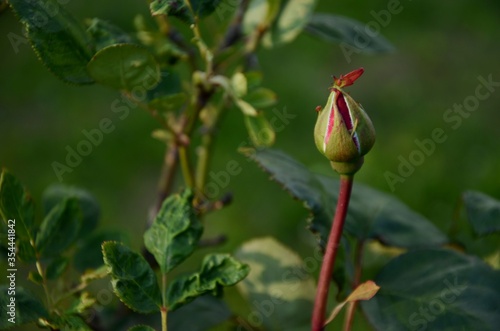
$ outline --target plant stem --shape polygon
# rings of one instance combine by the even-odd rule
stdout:
[[[207,122],[205,122],[203,129],[202,144],[197,148],[198,162],[196,168],[195,178],[198,192],[200,197],[204,197],[204,190],[207,176],[209,168],[209,164],[215,139],[215,135],[223,114],[225,114],[226,106],[227,101],[225,99],[216,109],[211,119]]]
[[[186,186],[190,188],[193,188],[195,184],[194,181],[192,170],[190,164],[188,152],[186,146],[179,146],[178,148],[181,167],[185,182]]]
[[[36,260],[35,264],[38,272],[42,279],[42,286],[44,290],[44,292],[46,296],[47,301],[47,305],[49,309],[49,311],[52,310],[53,305],[52,304],[52,299],[48,288],[46,276],[43,268],[40,261],[38,254],[36,252]]]
[[[168,326],[167,325],[167,319],[168,311],[166,299],[167,283],[167,274],[165,273],[163,274],[162,275],[162,289],[161,287],[162,295],[162,302],[161,313],[162,327],[162,331],[167,331]]]
[[[159,211],[164,200],[169,195],[174,181],[178,166],[178,148],[176,144],[170,144],[165,152],[164,160],[160,179],[159,183],[158,194],[158,199],[157,203],[155,207],[155,214]]]
[[[360,283],[362,271],[362,258],[364,246],[364,241],[360,240],[357,243],[355,250],[355,269],[354,280],[352,286],[353,290],[357,288]],[[344,326],[344,331],[350,331],[352,327],[353,320],[358,301],[349,302],[345,317]]]
[[[167,331],[168,328],[167,323],[167,317],[168,313],[166,307],[161,307],[161,313],[162,327],[162,331]]]
[[[352,188],[353,180],[352,176],[341,175],[340,180],[340,193],[338,198],[336,211],[333,219],[332,226],[325,252],[319,278],[312,320],[312,331],[322,331],[324,328],[325,314],[327,303],[328,293],[335,261],[335,258],[337,253],[346,216]]]
[[[224,37],[222,40],[222,42],[218,48],[218,51],[222,51],[227,48],[231,46],[241,39],[243,35],[242,30],[242,23],[246,12],[249,6],[250,0],[242,0],[239,7],[237,12]]]

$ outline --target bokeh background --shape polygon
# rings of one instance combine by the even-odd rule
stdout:
[[[264,85],[280,95],[277,107],[297,116],[277,136],[276,146],[317,171],[331,173],[327,162],[314,145],[312,133],[316,117],[314,109],[326,101],[332,77],[363,66],[366,74],[349,90],[354,98],[363,104],[373,121],[377,131],[377,144],[366,158],[365,165],[357,177],[358,181],[395,195],[447,232],[458,199],[464,190],[473,189],[500,198],[500,86],[454,129],[442,118],[446,111],[475,93],[479,75],[500,83],[500,1],[419,1],[401,0],[402,9],[380,32],[397,48],[393,53],[378,55],[354,54],[348,62],[338,45],[328,44],[303,34],[292,43],[275,49],[259,51],[260,64],[264,74]],[[65,174],[63,183],[82,187],[95,194],[102,207],[102,228],[117,228],[127,233],[133,246],[139,248],[149,207],[154,203],[164,146],[149,134],[158,124],[144,112],[136,108],[123,122],[111,110],[111,105],[120,95],[114,91],[100,86],[80,87],[65,85],[45,69],[28,44],[19,44],[17,52],[8,39],[9,32],[21,35],[21,26],[10,11],[0,14],[0,164],[18,176],[38,201],[44,188],[57,181],[51,162],[64,162],[67,146],[75,147],[83,137],[82,130],[95,129],[102,118],[112,118],[116,127],[72,173]],[[214,172],[222,171],[232,159],[243,168],[239,175],[232,177],[226,190],[234,194],[234,203],[227,208],[211,215],[207,220],[207,236],[226,234],[230,240],[218,250],[231,251],[252,237],[272,235],[304,255],[312,250],[311,237],[304,228],[307,213],[298,202],[294,201],[253,164],[235,151],[242,142],[249,141],[241,115],[236,109],[229,113],[218,136],[212,167]],[[149,15],[145,1],[109,1],[93,2],[72,0],[65,7],[78,18],[97,17],[108,20],[128,31],[133,31],[132,19],[138,13]],[[389,171],[397,175],[401,157],[408,159],[410,153],[418,148],[414,141],[428,139],[435,128],[442,128],[448,137],[403,182],[396,184],[394,193],[383,174]],[[374,21],[371,11],[387,10],[388,0],[319,1],[317,11],[345,15],[363,22]]]

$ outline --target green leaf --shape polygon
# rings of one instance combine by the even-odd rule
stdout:
[[[183,0],[155,0],[150,3],[150,11],[153,16],[162,15],[173,16],[178,18],[186,22],[190,23],[194,22],[191,12],[189,8]],[[194,14],[199,17],[204,17],[210,15],[215,10],[222,0],[191,0],[190,3],[191,3]]]
[[[263,77],[263,75],[261,71],[248,71],[244,73],[247,81],[248,89],[249,90],[253,90],[257,88],[261,85]]]
[[[211,14],[215,11],[217,7],[222,1],[223,0],[192,0],[191,3],[193,7],[193,10],[197,16],[201,17],[205,17]]]
[[[500,201],[480,192],[472,191],[466,191],[463,195],[463,200],[468,219],[477,235],[481,236],[500,231]]]
[[[47,266],[46,275],[47,279],[52,280],[54,280],[60,277],[66,270],[69,264],[69,258],[62,256],[55,259]]]
[[[312,16],[305,30],[312,35],[326,41],[336,43],[345,44],[353,48],[358,52],[371,53],[381,53],[393,51],[394,47],[382,36],[378,34],[375,36],[366,32],[367,25],[358,21],[342,16],[323,13],[319,13]]]
[[[38,251],[41,255],[46,257],[57,256],[76,241],[82,220],[82,213],[79,205],[79,201],[75,198],[69,198],[59,203],[47,214],[42,223],[36,239],[36,246]]]
[[[128,329],[128,331],[156,331],[155,329],[149,326],[145,325],[137,325]]]
[[[209,330],[213,327],[229,319],[233,314],[223,300],[214,297],[210,295],[205,295],[197,298],[189,304],[185,305],[174,311],[169,313],[168,318],[169,330],[175,330],[204,331]],[[192,316],[196,316],[196,318],[192,318]]]
[[[88,270],[84,271],[86,272],[81,275],[81,283],[87,284],[94,280],[101,279],[106,277],[108,273],[108,268],[103,264],[102,266],[96,269]]]
[[[176,111],[186,104],[188,100],[188,96],[184,93],[179,93],[175,94],[169,95],[159,97],[149,102],[148,106],[151,108],[163,113]]]
[[[428,220],[410,209],[396,198],[392,196],[355,182],[349,206],[345,227],[347,232],[360,240],[375,239],[386,245],[407,248],[442,245],[448,242],[447,237]],[[272,179],[282,185],[285,190],[293,197],[303,203],[305,208],[310,211],[309,228],[312,232],[318,235],[320,245],[324,247],[327,240],[335,207],[337,202],[339,187],[339,181],[328,177],[312,173],[304,166],[283,152],[270,149],[260,149],[256,151],[252,149],[247,149],[242,152],[256,162],[267,172],[272,175]]]
[[[275,133],[272,126],[263,114],[260,113],[256,116],[245,116],[244,118],[246,127],[248,131],[250,139],[251,139],[253,144],[257,147],[268,147],[273,145],[275,141]]]
[[[247,34],[255,33],[258,28],[263,28],[268,27],[272,24],[279,12],[280,8],[281,0],[251,0],[243,20],[243,31]]]
[[[34,206],[31,197],[18,180],[11,174],[7,170],[3,169],[0,175],[0,216],[8,226],[11,225],[15,225],[16,236],[16,240],[24,239],[28,242],[34,238],[34,230],[35,226],[34,221]],[[16,222],[8,222],[8,220],[13,220]]]
[[[81,24],[55,0],[34,1],[18,0],[8,0],[13,9],[25,27],[27,32],[27,36],[35,52],[47,68],[60,79],[68,83],[77,84],[88,84],[93,83],[93,79],[88,75],[86,67],[94,52],[94,47],[90,36]]]
[[[94,297],[93,298],[89,292],[83,291],[79,296],[79,297],[74,300],[66,311],[67,314],[81,314],[83,313],[97,303],[97,301]]]
[[[40,322],[41,326],[54,330],[69,331],[93,331],[85,322],[80,316],[72,314],[64,314],[60,315],[54,314],[47,319]]]
[[[438,330],[442,331],[467,330],[473,330],[492,331],[497,330],[500,323],[500,315],[497,310],[500,305],[500,272],[492,269],[479,259],[450,250],[442,249],[426,249],[408,252],[394,259],[382,269],[375,279],[376,283],[380,286],[380,290],[372,300],[361,303],[364,312],[371,324],[378,330]]]
[[[251,105],[256,108],[263,108],[275,105],[277,101],[277,97],[276,93],[269,89],[265,88],[257,88],[246,95],[243,99]]]
[[[247,102],[241,99],[236,99],[235,102],[238,108],[240,108],[240,109],[244,115],[252,117],[258,116],[258,111],[251,105]]]
[[[321,262],[321,255],[310,260],[306,266],[300,256],[271,237],[264,237],[251,240],[243,244],[241,248],[235,253],[236,257],[250,266],[251,271],[247,278],[237,285],[238,289],[247,300],[253,304],[253,309],[262,313],[263,325],[266,330],[300,330],[309,325],[316,291],[315,283],[310,274],[311,264],[318,268]]]
[[[198,219],[192,205],[193,195],[192,191],[186,190],[181,195],[177,194],[172,195],[165,200],[152,225],[144,234],[144,243],[146,248],[155,258],[161,269],[162,273],[167,273],[177,266],[193,253],[202,234],[203,230],[202,224]]]
[[[293,41],[302,31],[310,20],[316,5],[316,0],[289,0],[282,7],[276,20],[272,26],[270,31],[264,36],[263,43],[265,47],[273,47]]]
[[[89,235],[96,227],[99,221],[101,211],[98,203],[94,196],[91,195],[88,191],[75,187],[57,184],[48,187],[43,193],[42,198],[42,202],[43,208],[46,214],[52,210],[56,205],[69,198],[77,199],[83,215],[82,224],[79,234],[80,238]]]
[[[77,270],[81,272],[86,270],[93,269],[100,267],[103,263],[101,246],[104,241],[114,241],[123,242],[125,238],[124,238],[123,234],[117,231],[104,231],[92,235],[84,240],[84,241],[78,244],[77,248],[73,257],[74,261],[74,265]]]
[[[147,99],[150,101],[161,98],[161,97],[174,95],[182,92],[181,82],[179,74],[175,71],[166,69],[161,70],[161,80],[155,88],[148,90],[147,95]]]
[[[149,101],[148,105],[150,108],[160,112],[166,112],[177,111],[186,104],[188,100],[188,96],[182,91],[180,78],[177,72],[170,70],[162,70],[160,83],[153,89],[148,91],[147,96]]]
[[[114,291],[121,301],[131,309],[140,313],[150,313],[159,311],[161,304],[160,290],[158,286],[155,274],[145,259],[139,254],[131,250],[126,246],[120,243],[114,242],[106,242],[102,245],[104,261],[112,278],[112,283]]]
[[[106,47],[97,52],[88,64],[88,69],[91,76],[100,84],[129,92],[138,99],[145,99],[146,91],[155,87],[160,80],[160,71],[159,66],[153,55],[147,49],[137,45],[131,44],[119,44]]]
[[[0,320],[0,329],[5,329],[13,326],[17,326],[37,321],[40,318],[48,316],[48,312],[40,301],[32,294],[20,286],[16,286],[14,292],[8,287],[11,285],[0,285],[0,301],[2,314],[2,318]],[[13,317],[14,317],[15,325],[8,320]],[[11,313],[11,309],[15,310],[15,314]],[[13,297],[16,301],[11,301]],[[9,305],[14,306],[14,308],[9,306]]]
[[[202,295],[207,294],[211,294],[217,296],[221,295],[223,287],[234,285],[246,277],[249,272],[249,267],[236,260],[228,254],[210,254],[203,259],[200,272],[194,273],[190,275],[181,277],[170,283],[167,292],[167,298],[169,309],[174,310]]]
[[[43,279],[41,275],[40,275],[38,271],[34,270],[33,270],[29,272],[28,276],[28,280],[29,280],[35,284],[40,285],[44,284],[43,283]]]
[[[120,28],[104,20],[97,18],[92,19],[88,20],[88,28],[87,30],[94,40],[97,51],[108,46],[116,44],[132,43],[132,38]]]
[[[26,239],[21,239],[17,241],[17,253],[20,260],[27,263],[35,262],[36,260],[36,253],[33,246],[31,245],[30,240]]]
[[[231,87],[236,97],[240,98],[247,94],[248,89],[247,86],[247,82],[246,78],[244,74],[240,72],[236,72],[231,78]]]

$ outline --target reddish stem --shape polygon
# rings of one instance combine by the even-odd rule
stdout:
[[[321,331],[324,329],[325,315],[329,288],[336,256],[340,242],[342,231],[344,224],[351,193],[353,181],[353,177],[341,175],[340,180],[340,190],[335,215],[333,219],[332,226],[325,252],[319,278],[315,302],[312,319],[312,331]]]
[[[362,270],[362,258],[364,246],[364,241],[359,240],[356,246],[355,257],[355,269],[354,280],[352,286],[353,292],[359,285],[361,280]],[[354,316],[358,302],[359,301],[352,301],[354,302],[349,302],[345,317],[344,326],[344,331],[350,331],[352,327]]]

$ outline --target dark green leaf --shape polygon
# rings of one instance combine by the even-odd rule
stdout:
[[[66,270],[69,264],[69,258],[62,256],[57,258],[56,258],[47,266],[46,275],[47,279],[52,280],[54,280],[60,277]]]
[[[177,94],[169,95],[160,97],[152,100],[148,105],[151,108],[156,110],[160,112],[170,112],[179,110],[183,106],[185,105],[188,100],[188,96],[184,93],[179,93]]]
[[[147,96],[149,101],[148,106],[160,112],[164,112],[175,111],[181,108],[188,100],[188,98],[186,94],[182,92],[180,78],[176,71],[168,70],[162,70],[160,83],[153,89],[148,91]]]
[[[150,3],[150,11],[153,16],[160,15],[174,16],[184,21],[191,23],[193,22],[192,14],[189,8],[183,0],[155,0]],[[213,13],[222,0],[191,0],[190,3],[191,3],[194,14],[199,17],[204,17],[209,15]]]
[[[152,101],[159,98],[166,96],[174,95],[179,93],[182,91],[181,84],[180,75],[175,71],[165,69],[161,71],[161,79],[157,86],[147,92],[147,97],[148,101]]]
[[[94,40],[97,51],[108,46],[116,44],[132,43],[132,38],[120,28],[104,20],[98,18],[94,18],[88,21],[88,26],[89,26],[87,30]]]
[[[288,0],[282,7],[277,18],[268,34],[266,34],[263,40],[265,46],[269,47],[273,47],[293,41],[302,31],[308,23],[316,5],[316,0]]]
[[[500,322],[500,315],[497,310],[500,305],[500,271],[492,269],[480,260],[451,250],[439,249],[426,249],[407,253],[394,259],[380,271],[375,281],[381,288],[374,298],[369,301],[361,303],[364,311],[372,325],[378,330],[390,331],[395,330],[438,330],[442,331],[471,330],[493,331],[498,329]]]
[[[2,314],[2,318],[0,318],[0,329],[5,329],[15,325],[17,326],[37,321],[40,317],[46,317],[48,314],[42,303],[32,294],[20,286],[15,286],[14,292],[11,292],[10,285],[0,285],[0,301]],[[11,300],[15,298],[15,302]],[[8,320],[13,317],[15,319]],[[11,323],[13,320],[15,324]],[[11,313],[13,311],[16,313]]]
[[[149,252],[154,256],[160,267],[163,274],[169,272],[187,258],[195,249],[203,231],[202,223],[198,220],[192,205],[193,193],[189,190],[185,190],[182,195],[176,194],[171,196],[165,200],[152,225],[144,234],[144,243]]]
[[[444,244],[448,241],[447,237],[430,222],[420,215],[414,212],[394,197],[355,182],[350,202],[345,228],[347,232],[361,240],[376,239],[386,245],[409,248]],[[328,236],[339,190],[339,182],[329,177],[318,175],[311,172],[304,166],[283,152],[271,149],[245,150],[245,154],[260,165],[264,170],[272,175],[272,179],[280,184],[295,198],[302,202],[311,213],[309,221],[309,229],[319,236],[320,245],[324,247]]]
[[[88,69],[90,74],[98,83],[118,89],[130,92],[134,98],[139,99],[144,102],[146,98],[145,93],[156,86],[160,80],[160,71],[159,66],[153,55],[147,49],[137,45],[131,44],[116,44],[104,48],[97,52],[88,64]]]
[[[29,280],[34,283],[38,285],[42,285],[43,283],[43,279],[41,275],[35,270],[33,270],[29,272],[28,276],[28,280]]]
[[[137,325],[132,327],[127,331],[155,331],[155,329],[149,326],[145,325]]]
[[[116,294],[125,305],[134,310],[141,313],[150,313],[159,311],[161,304],[160,290],[158,286],[155,274],[145,259],[139,254],[131,250],[125,245],[115,242],[105,242],[102,246],[105,265],[109,267],[109,273],[111,274],[113,287]]]
[[[233,315],[223,300],[209,295],[205,295],[197,298],[192,302],[168,314],[168,322],[169,330],[176,331],[182,331],[186,330],[193,331],[204,331],[209,330],[213,327],[229,319]],[[196,316],[196,318],[192,318],[192,316]]]
[[[93,79],[88,75],[86,67],[94,52],[91,38],[82,25],[55,0],[32,1],[20,0],[8,0],[17,15],[26,28],[27,36],[39,58],[52,73],[62,80],[68,83],[79,84],[88,84],[93,83]]]
[[[36,239],[36,246],[39,253],[47,257],[56,256],[62,252],[76,241],[82,220],[82,213],[79,205],[79,201],[75,198],[69,198],[59,203],[47,214],[42,223]]]
[[[34,262],[36,261],[36,253],[33,247],[28,239],[22,239],[17,241],[17,249],[18,249],[17,253],[20,260],[27,263]]]
[[[211,14],[215,11],[217,7],[222,1],[223,0],[192,0],[191,3],[193,7],[193,10],[197,16],[201,17],[205,17]]]
[[[263,75],[261,71],[249,71],[244,73],[247,81],[247,86],[250,91],[255,89],[259,87],[262,83]]]
[[[82,224],[79,234],[80,238],[89,235],[97,226],[100,216],[100,208],[96,199],[87,191],[80,188],[56,184],[49,187],[43,192],[42,199],[43,208],[46,214],[54,208],[58,204],[66,199],[71,198],[77,199],[83,215]]]
[[[216,296],[221,295],[223,287],[234,285],[246,277],[249,272],[249,267],[237,261],[228,254],[211,254],[206,256],[203,260],[200,272],[179,278],[170,283],[167,293],[167,298],[169,309],[174,310],[202,295],[207,294],[211,294]]]
[[[263,114],[260,113],[256,116],[245,116],[244,118],[246,127],[250,138],[253,144],[257,147],[269,147],[273,145],[275,141],[275,133],[272,126]]]
[[[375,35],[366,33],[367,25],[355,20],[341,16],[329,14],[322,13],[318,14],[314,14],[307,25],[306,31],[313,35],[329,42],[344,44],[356,50],[356,52],[373,53],[380,53],[393,51],[394,47],[380,34]]]
[[[34,239],[34,205],[30,196],[18,180],[14,176],[4,169],[0,175],[0,215],[9,228],[15,225],[16,240],[25,239],[29,245],[29,240]]]
[[[276,104],[277,100],[277,95],[273,91],[266,88],[257,88],[246,95],[243,99],[256,108],[263,108],[271,106]]]
[[[84,240],[83,242],[79,243],[75,252],[74,257],[74,263],[75,267],[78,271],[82,272],[89,269],[94,269],[99,267],[103,264],[101,246],[104,241],[114,241],[123,242],[125,238],[120,232],[116,231],[104,231],[92,235]]]
[[[463,194],[463,199],[468,219],[472,226],[476,234],[481,236],[500,231],[500,201],[480,192],[468,191]]]
[[[70,331],[93,331],[85,322],[80,316],[72,314],[62,314],[64,315],[53,314],[47,319],[40,323],[44,326],[49,328],[53,330]]]
[[[271,237],[265,237],[251,240],[243,244],[236,254],[239,259],[250,266],[251,271],[247,278],[238,284],[238,288],[248,302],[254,303],[256,310],[262,312],[263,324],[266,330],[298,330],[309,326],[316,289],[315,282],[309,274],[314,270],[319,268],[322,258],[320,253],[313,257],[308,258],[307,267],[299,255]]]
[[[75,315],[66,314],[61,316],[61,331],[93,331],[93,329],[88,326],[85,322],[80,316],[76,315]]]
[[[176,17],[184,21],[191,23],[193,22],[193,18],[190,12],[189,8],[183,0],[153,0],[150,4],[150,11],[152,16],[163,15]]]

